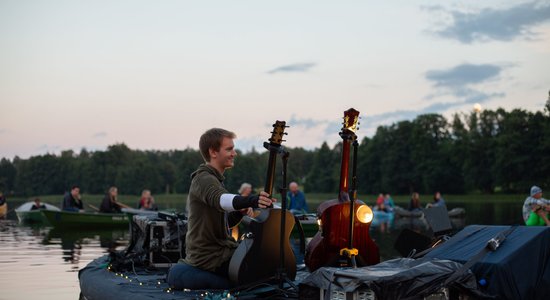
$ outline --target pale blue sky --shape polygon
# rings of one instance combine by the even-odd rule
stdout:
[[[353,107],[361,112],[360,137],[373,134],[376,127],[430,112],[451,116],[455,112],[470,112],[475,102],[486,108],[542,110],[550,87],[550,1],[206,1],[40,1],[0,0],[0,157],[24,157],[70,149],[101,150],[114,143],[123,142],[133,149],[173,149],[196,148],[200,134],[210,127],[221,127],[237,132],[236,147],[246,150],[253,146],[260,150],[275,120],[286,120],[289,126],[286,145],[313,148],[325,141],[332,145],[339,140],[338,132],[344,110]]]

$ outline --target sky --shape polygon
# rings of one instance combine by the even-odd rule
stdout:
[[[262,145],[270,136],[271,126],[276,120],[287,121],[285,146],[313,149],[325,142],[333,145],[340,140],[343,112],[352,107],[362,113],[357,136],[372,136],[378,126],[415,118],[419,114],[438,113],[450,118],[454,113],[470,113],[477,102],[485,109],[522,109],[542,112],[550,89],[550,1],[348,1],[297,0],[257,1],[156,1],[0,0],[0,157],[11,159],[16,156],[23,158],[68,150],[100,151],[116,143],[124,143],[132,149],[153,150],[197,149],[200,135],[209,128],[220,127],[237,133],[236,147],[243,151],[262,150]]]

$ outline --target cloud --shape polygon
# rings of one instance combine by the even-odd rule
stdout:
[[[92,137],[95,138],[103,138],[107,136],[107,133],[103,131],[102,132],[98,132],[93,135]]]
[[[451,95],[459,100],[455,102],[439,103],[434,103],[424,109],[431,112],[436,111],[443,111],[455,106],[466,104],[481,103],[493,98],[504,97],[505,93],[489,93],[481,91],[477,88],[472,87],[488,81],[498,80],[505,67],[497,65],[487,64],[481,64],[477,65],[465,63],[446,70],[431,70],[426,72],[425,78],[433,83],[436,90],[434,94],[427,95],[425,98],[429,100],[443,96]]]
[[[307,72],[312,68],[318,64],[315,63],[295,63],[297,64],[286,65],[278,67],[267,72],[269,74],[292,72]]]
[[[41,152],[51,152],[53,153],[62,148],[58,145],[49,146],[51,145],[44,144],[42,145],[41,145],[35,149]]]
[[[293,114],[290,119],[287,123],[287,125],[298,126],[302,126],[306,128],[304,129],[310,129],[316,127],[320,125],[326,125],[328,121],[324,120],[317,120],[309,118],[305,119],[298,119],[295,114]]]
[[[482,91],[479,85],[487,82],[499,80],[503,71],[507,66],[492,64],[473,64],[465,63],[447,69],[435,70],[430,70],[425,73],[425,78],[433,84],[434,92],[424,98],[430,102],[417,109],[403,109],[381,113],[376,115],[366,114],[360,115],[358,136],[371,136],[375,134],[377,126],[383,126],[405,120],[412,120],[419,115],[431,113],[444,113],[454,108],[458,108],[477,103],[483,103],[492,99],[505,97],[505,93],[500,93]],[[288,131],[292,132],[288,143],[298,140],[306,140],[313,144],[325,141],[333,145],[341,140],[337,133],[342,130],[342,118],[327,119],[299,118],[294,113],[286,124],[291,127]],[[248,137],[238,141],[240,148],[249,149],[258,143],[258,137]],[[437,100],[444,97],[446,101]],[[266,128],[272,125],[266,123]]]
[[[426,72],[426,79],[433,82],[436,87],[443,87],[454,88],[483,82],[497,77],[502,71],[503,67],[497,65],[485,64],[478,65],[470,64],[462,64],[447,70],[433,70]]]
[[[449,21],[444,24],[442,29],[436,30],[432,33],[442,38],[455,39],[464,44],[470,44],[474,42],[486,42],[491,40],[504,41],[510,41],[518,38],[522,38],[527,40],[535,38],[538,33],[532,32],[531,28],[544,22],[550,21],[550,3],[542,3],[542,1],[535,1],[533,2],[519,4],[508,8],[500,9],[485,8],[478,11],[470,12],[455,10],[447,10],[439,6],[425,7],[424,9],[432,13],[437,12],[441,12]]]
[[[449,102],[436,102],[422,109],[419,113],[430,113],[446,111],[451,108],[461,106],[467,104],[483,103],[491,99],[504,97],[505,93],[484,92],[479,89],[479,84],[490,81],[499,80],[501,74],[505,67],[491,64],[477,64],[479,65],[465,63],[445,70],[431,70],[426,72],[425,77],[427,80],[432,82],[435,89],[434,93],[426,96],[425,99],[431,100],[450,95],[457,100]]]

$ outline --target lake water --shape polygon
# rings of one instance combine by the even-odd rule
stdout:
[[[0,300],[27,299],[78,299],[80,291],[78,277],[78,270],[84,267],[92,260],[113,250],[122,250],[127,246],[129,235],[128,230],[96,230],[62,231],[49,227],[33,226],[18,224],[13,213],[4,220],[0,220]],[[466,211],[466,218],[460,219],[453,219],[453,226],[458,230],[469,224],[485,224],[490,225],[515,224],[521,222],[521,201],[513,204],[497,205],[493,203],[457,204],[449,205],[449,209],[456,207],[464,207]],[[381,259],[385,260],[393,258],[400,254],[392,247],[402,229],[413,226],[423,232],[425,226],[422,222],[413,224],[402,222],[397,222],[383,231],[379,228],[371,228],[371,235],[376,241],[380,249]]]

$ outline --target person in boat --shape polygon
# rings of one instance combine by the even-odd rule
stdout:
[[[295,182],[291,182],[289,185],[289,190],[287,193],[288,208],[292,214],[296,215],[297,214],[307,214],[309,210],[307,204],[305,195],[299,188],[298,184]]]
[[[121,205],[117,202],[118,191],[117,187],[114,187],[114,186],[109,188],[108,192],[104,197],[100,206],[99,211],[103,213],[121,213]]]
[[[238,191],[238,193],[242,196],[248,196],[252,194],[252,185],[249,183],[245,183],[247,182],[243,183],[242,183]]]
[[[151,197],[148,197],[145,203],[145,206],[142,207],[142,209],[153,211],[158,211],[158,207],[153,196],[149,196]]]
[[[390,212],[392,212],[394,209],[395,205],[393,199],[389,193],[386,193],[384,197],[384,205],[386,209]]]
[[[522,209],[522,213],[524,221],[527,226],[550,226],[550,217],[549,213],[550,209],[550,200],[542,198],[542,189],[537,186],[532,186],[530,190],[530,196],[526,198]]]
[[[252,189],[252,185],[249,183],[246,182],[242,183],[238,191],[239,195],[246,197],[251,196],[253,191]],[[235,226],[231,228],[231,236],[236,240],[238,240],[239,232],[239,226]],[[254,212],[252,208],[249,208],[246,214],[250,217],[254,217]]]
[[[379,194],[376,200],[376,206],[379,206],[384,203],[385,200],[384,195],[383,193],[379,193]]]
[[[66,193],[63,199],[62,208],[65,211],[82,212],[84,211],[83,204],[80,193],[80,187],[76,185],[74,185],[73,187],[72,185],[70,192]]]
[[[43,203],[42,205],[40,198],[35,198],[34,200],[34,204],[32,206],[30,210],[46,209],[46,207]]]
[[[417,211],[421,210],[421,207],[419,193],[415,192],[413,192],[410,200],[408,210],[411,211]]]
[[[434,195],[433,203],[429,203],[425,206],[427,207],[425,208],[446,206],[445,202],[439,191],[437,191]]]
[[[149,200],[150,196],[151,198],[151,194],[150,190],[146,189],[144,189],[141,194],[141,197],[138,203],[138,209],[147,209],[145,208],[144,208]]]
[[[384,201],[377,201],[374,207],[374,210],[387,213],[390,212],[390,211],[386,205],[386,202]]]
[[[196,289],[203,288],[227,288],[229,284],[229,262],[238,245],[237,241],[230,235],[230,228],[237,225],[250,208],[266,208],[272,205],[276,200],[263,191],[258,195],[243,196],[229,193],[223,185],[225,170],[234,166],[234,159],[237,154],[233,141],[236,137],[235,133],[219,128],[212,128],[202,134],[199,141],[199,149],[205,163],[200,165],[196,171],[191,174],[191,183],[187,199],[188,217],[186,240],[186,257],[170,269],[168,276],[168,282],[172,287]]]
[[[3,217],[7,215],[7,208],[8,204],[7,203],[6,198],[3,193],[4,192],[0,191],[0,217]]]

